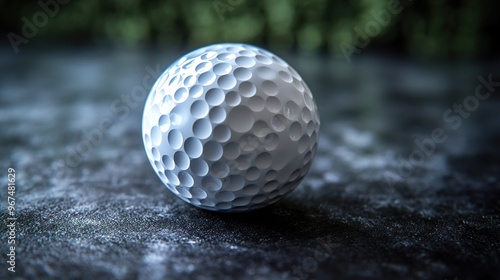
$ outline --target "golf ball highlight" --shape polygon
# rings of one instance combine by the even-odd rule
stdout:
[[[316,105],[310,90],[297,72],[279,57],[259,47],[243,44],[215,44],[190,52],[172,64],[158,79],[149,93],[144,110],[142,126],[143,141],[148,158],[157,175],[170,191],[183,200],[195,206],[209,210],[231,212],[255,210],[276,202],[296,188],[310,169],[317,147],[320,123]]]

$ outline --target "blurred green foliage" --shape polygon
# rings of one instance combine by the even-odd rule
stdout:
[[[32,40],[74,42],[114,42],[127,45],[146,44],[193,47],[222,41],[243,42],[315,52],[321,51],[343,56],[341,44],[355,46],[355,26],[364,31],[368,23],[375,20],[373,12],[387,11],[387,2],[396,0],[360,0],[342,1],[320,0],[273,0],[263,1],[241,0],[180,0],[173,1],[107,0],[74,0],[59,7],[59,11],[43,26],[39,28],[37,37]],[[499,5],[492,1],[472,1],[400,0],[402,11],[392,15],[386,26],[379,23],[380,30],[369,37],[367,48],[402,52],[424,57],[479,57],[495,54],[493,34],[498,34],[499,28],[494,14]],[[22,35],[23,17],[33,21],[33,15],[42,9],[38,1],[23,2],[2,0],[2,31]],[[41,0],[47,3],[54,0]]]

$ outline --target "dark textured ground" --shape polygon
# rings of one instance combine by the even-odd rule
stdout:
[[[248,214],[218,214],[196,209],[175,198],[161,183],[147,162],[140,135],[142,101],[128,105],[119,98],[128,97],[148,72],[145,67],[165,69],[176,55],[148,52],[97,50],[26,52],[14,56],[4,49],[0,54],[0,152],[2,223],[0,279],[352,279],[498,279],[500,275],[500,141],[499,88],[466,117],[446,123],[442,113],[474,93],[480,75],[500,81],[500,75],[492,65],[423,65],[390,59],[359,58],[350,64],[318,57],[282,54],[304,77],[316,97],[322,121],[319,150],[311,171],[299,188],[275,206]],[[16,213],[18,224],[16,273],[7,272],[6,179],[8,166],[15,168],[17,176]],[[432,130],[442,127],[448,137],[417,166],[400,165],[399,156],[407,158],[416,147],[413,141],[431,137]],[[103,139],[89,146],[84,132],[96,131],[101,120],[109,118],[113,124],[109,130],[103,130]],[[86,148],[84,156],[76,157],[73,151]]]

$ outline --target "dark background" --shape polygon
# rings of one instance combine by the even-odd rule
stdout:
[[[74,1],[50,6],[50,16],[37,1],[1,1],[0,22],[0,131],[1,279],[498,279],[500,275],[500,135],[499,96],[498,7],[496,1],[401,1],[401,12],[390,14],[386,1],[252,1],[248,0],[194,1]],[[299,72],[310,87],[318,105],[321,121],[319,149],[310,172],[298,189],[274,206],[247,214],[219,214],[196,209],[179,200],[164,187],[148,163],[141,139],[141,119],[145,98],[125,103],[146,75],[158,75],[185,52],[215,42],[243,42],[259,45],[281,56]],[[16,273],[8,272],[7,168],[16,169]],[[446,139],[424,152],[416,142],[429,143],[436,128],[443,131]],[[112,121],[110,129],[99,129],[103,119]],[[114,110],[116,104],[127,106],[127,112]],[[419,151],[424,155],[420,162],[411,157]],[[354,52],[346,56],[346,47]]]
[[[22,35],[24,23],[21,19],[26,16],[27,21],[44,23],[43,17],[33,20],[34,15],[44,6],[49,8],[49,20],[38,31],[33,44],[47,44],[62,43],[76,46],[114,43],[119,46],[155,45],[163,48],[182,47],[196,47],[218,42],[244,42],[262,45],[272,48],[294,49],[310,53],[319,52],[343,56],[340,43],[352,43],[356,35],[355,26],[365,31],[365,25],[375,18],[372,13],[379,14],[387,9],[389,1],[381,0],[334,1],[322,0],[311,0],[307,1],[291,0],[261,1],[229,0],[141,1],[137,0],[113,1],[89,0],[85,1],[63,0],[54,8],[53,1],[41,1],[46,5],[41,5],[36,1],[11,1],[1,0],[2,16],[0,20],[0,30],[6,34],[12,32]],[[371,36],[370,49],[381,52],[402,54],[420,58],[439,59],[498,58],[496,38],[500,32],[497,15],[500,5],[495,1],[424,1],[402,0],[394,1],[401,11],[391,15],[390,20],[379,29],[375,36]]]

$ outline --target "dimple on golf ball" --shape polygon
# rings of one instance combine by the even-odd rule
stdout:
[[[258,209],[276,202],[296,188],[309,170],[317,148],[320,122],[316,105],[310,90],[297,72],[283,60],[270,52],[255,46],[231,43],[210,45],[186,54],[166,69],[151,89],[144,108],[142,131],[144,146],[151,165],[161,180],[176,196],[195,206],[209,210],[231,212]]]

